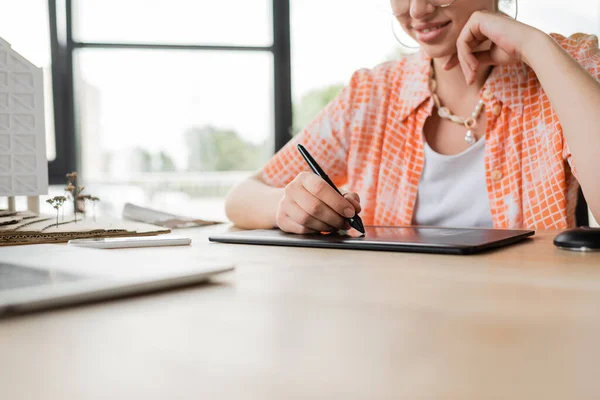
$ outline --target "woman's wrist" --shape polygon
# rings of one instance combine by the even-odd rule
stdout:
[[[277,188],[273,187],[270,191],[267,201],[263,204],[263,208],[268,225],[273,228],[277,227],[277,214],[279,207],[279,205],[285,194],[285,188]]]
[[[279,203],[283,197],[284,192],[284,188],[276,188],[268,185],[256,177],[252,177],[235,186],[228,194],[225,203],[225,207],[228,218],[238,226],[250,229],[264,229],[271,228],[276,226],[276,215]]]
[[[525,34],[520,54],[521,60],[533,69],[535,70],[539,61],[543,62],[545,58],[545,55],[550,47],[551,46],[555,45],[555,41],[547,34],[539,29],[528,26],[528,32]]]

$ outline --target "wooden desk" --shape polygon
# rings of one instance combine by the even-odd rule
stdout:
[[[247,246],[208,243],[205,236],[226,226],[184,231],[195,239],[191,249],[139,249],[122,251],[152,252],[168,261],[170,251],[187,251],[191,260],[208,254],[235,261],[238,270],[218,279],[215,284],[146,296],[24,316],[0,321],[0,398],[5,399],[267,399],[552,399],[591,399],[600,396],[600,254],[582,254],[556,250],[551,242],[556,232],[539,233],[526,243],[486,254],[471,257]]]

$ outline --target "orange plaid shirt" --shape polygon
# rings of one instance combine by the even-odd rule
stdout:
[[[361,217],[366,225],[395,226],[412,224],[418,185],[424,165],[423,128],[426,120],[432,113],[434,104],[429,87],[430,57],[422,52],[369,69],[361,69],[354,73],[350,83],[300,134],[296,136],[269,161],[260,173],[269,186],[283,187],[308,168],[295,146],[302,142],[337,185],[344,186],[360,195],[362,207]],[[485,150],[486,183],[494,228],[562,229],[574,226],[578,185],[575,167],[559,121],[534,71],[522,63],[495,67],[479,93],[485,104],[487,123]],[[577,34],[568,38],[553,34],[553,38],[598,80],[600,76],[600,55],[597,38],[591,35]]]

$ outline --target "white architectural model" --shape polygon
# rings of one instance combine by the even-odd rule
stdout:
[[[9,43],[0,38],[0,196],[9,196],[9,208],[14,207],[14,196],[37,196],[48,193],[48,166],[46,156],[44,117],[43,79],[42,69],[38,68],[12,49]],[[29,209],[36,208],[37,197],[30,198]]]

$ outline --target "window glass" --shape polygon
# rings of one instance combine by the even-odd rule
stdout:
[[[175,44],[247,45],[268,46],[272,43],[272,0],[256,0],[250,1],[232,0],[166,0],[73,0],[73,40],[85,42],[121,42]]]

